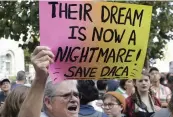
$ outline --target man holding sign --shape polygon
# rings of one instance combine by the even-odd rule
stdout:
[[[50,76],[55,84],[65,79],[83,79],[124,78],[140,78],[146,52],[149,34],[151,18],[151,7],[147,6],[128,4],[105,2],[76,2],[72,1],[56,2],[49,2],[43,1],[39,3],[40,19],[40,31],[41,45],[50,47],[51,50],[45,47],[39,47],[33,52],[36,53],[32,56],[36,71],[36,79],[27,98],[21,108],[19,115],[19,117],[39,117],[42,103],[44,88],[46,83],[46,79],[48,75],[48,66],[49,70]],[[50,112],[56,117],[77,117],[76,110],[72,116],[68,113],[61,113],[61,115],[57,112],[48,104]],[[74,93],[75,89],[73,88],[69,99],[73,99],[73,103],[75,98]],[[35,103],[34,107],[30,108],[30,102]],[[67,108],[63,108],[63,112],[67,112]],[[70,102],[64,104],[66,105],[70,104]],[[75,103],[78,103],[76,98]],[[51,103],[49,99],[47,102]],[[40,59],[40,62],[36,61]]]
[[[19,117],[40,117],[40,113],[42,117],[78,117],[79,107],[79,95],[77,89],[76,82],[71,80],[59,82],[60,83],[54,83],[50,82],[46,84],[46,82],[48,77],[48,68],[51,63],[53,63],[53,59],[54,55],[53,54],[49,48],[44,46],[38,46],[34,51],[32,55],[31,60],[35,69],[36,73],[35,78],[30,91],[27,97],[22,105],[19,113]],[[44,105],[43,107],[45,112],[41,113],[41,111],[42,105]],[[32,106],[31,108],[31,104],[35,104]],[[46,85],[46,89],[45,86],[45,84]]]

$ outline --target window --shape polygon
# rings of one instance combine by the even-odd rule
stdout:
[[[5,58],[6,62],[6,70],[8,74],[11,74],[12,72],[12,58],[10,54],[6,54],[6,60]]]

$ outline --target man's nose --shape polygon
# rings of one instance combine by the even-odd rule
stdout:
[[[142,84],[146,84],[146,80],[145,82],[143,79]]]
[[[73,95],[71,95],[70,102],[74,103],[75,102],[79,101],[79,98],[78,98]]]

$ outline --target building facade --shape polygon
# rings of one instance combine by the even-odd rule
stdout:
[[[19,42],[13,41],[15,40],[5,39],[0,39],[0,79],[6,78],[14,76],[16,76],[17,72],[21,70],[25,70],[24,59],[24,51],[19,47],[18,46]]]

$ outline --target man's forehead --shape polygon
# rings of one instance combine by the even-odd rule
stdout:
[[[78,91],[77,88],[77,81],[73,80],[67,80],[63,81],[59,84],[57,88],[57,92],[69,92],[73,91],[77,92]]]

